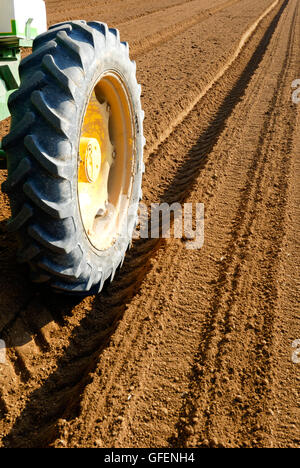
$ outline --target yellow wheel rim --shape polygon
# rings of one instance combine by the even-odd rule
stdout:
[[[110,71],[102,76],[95,86],[88,103],[82,125],[79,147],[78,190],[79,205],[83,224],[88,238],[95,248],[99,250],[105,250],[115,243],[122,230],[126,221],[131,194],[134,164],[134,147],[135,135],[132,114],[132,110],[129,95],[122,79],[116,72]]]

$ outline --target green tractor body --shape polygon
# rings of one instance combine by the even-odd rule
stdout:
[[[21,47],[32,47],[33,40],[37,35],[47,31],[46,10],[44,0],[32,0],[28,1],[20,0],[0,0],[0,10],[1,14],[0,19],[0,122],[10,116],[8,105],[8,98],[20,85],[19,71],[19,66],[21,58]],[[0,158],[3,159],[5,155],[0,142]]]
[[[0,0],[0,9],[1,13],[0,20],[0,121],[10,116],[7,104],[8,98],[11,93],[19,87],[20,83],[18,69],[21,55],[20,52],[21,47],[32,47],[33,39],[39,34],[47,30],[45,2],[42,0],[33,0],[25,2],[24,0]]]

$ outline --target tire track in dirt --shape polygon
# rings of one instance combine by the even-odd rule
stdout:
[[[257,349],[258,355],[251,358],[251,362],[249,362],[248,369],[254,368],[253,376],[252,377],[254,382],[257,377],[255,374],[256,369],[261,365],[262,368],[265,373],[260,380],[258,385],[254,387],[253,395],[255,396],[256,390],[263,384],[268,392],[271,390],[268,387],[272,381],[268,382],[264,382],[264,379],[268,373],[268,359],[265,359],[265,356],[261,357],[260,355],[262,350],[266,353],[265,346],[266,344],[269,345],[271,339],[272,331],[272,327],[270,327],[270,318],[267,313],[265,316],[266,322],[262,328],[262,334],[257,333]],[[287,141],[289,143],[282,145],[282,150],[281,152],[283,157],[282,164],[282,170],[278,172],[283,175],[279,179],[279,183],[278,185],[279,189],[278,191],[279,193],[283,192],[282,188],[284,188],[284,184],[286,184],[286,178],[287,174],[286,163],[287,161],[284,155],[290,153],[290,147],[291,133],[292,133],[289,127],[287,133],[283,136],[282,141],[285,142]],[[205,331],[209,332],[208,335],[214,335],[216,332],[212,331],[214,326],[216,326],[221,335],[224,339],[218,342],[219,350],[217,354],[217,363],[221,355],[222,347],[225,347],[227,338],[224,338],[224,336],[228,335],[230,326],[230,316],[227,316],[225,320],[225,325],[223,322],[223,327],[220,329],[218,325],[217,317],[212,325],[212,327]],[[196,412],[191,412],[191,417],[188,411],[188,414],[182,414],[182,418],[185,424],[183,426],[184,428],[181,434],[182,437],[184,433],[187,438],[189,433],[190,434],[194,432],[195,423],[194,419],[196,419],[197,423],[196,433],[197,433],[197,429],[202,428],[201,421],[199,424],[199,419],[195,413]],[[227,267],[224,272],[222,268],[218,283],[221,283],[221,289],[217,289],[217,293],[213,302],[217,302],[217,305],[221,303],[220,297],[222,297],[222,292],[228,295],[228,291],[232,292],[232,296],[234,296],[238,288],[238,285],[232,284],[226,291],[226,286],[224,287],[222,283],[225,282],[223,273],[228,273]],[[247,445],[247,435],[251,434],[251,430],[257,428],[259,426],[258,422],[261,418],[256,414],[252,419],[250,427],[246,428],[248,429],[247,433],[243,435],[242,441]],[[223,374],[220,375],[220,369],[217,369],[215,373],[212,377],[213,386],[211,388],[213,393],[220,393],[220,385],[219,388],[216,384],[216,376],[218,376],[218,381],[225,375]],[[211,409],[207,408],[208,412],[205,417],[205,411],[202,413],[204,414],[203,418],[210,422],[210,425],[212,425],[212,422],[215,415],[212,413],[214,413]],[[262,435],[259,435],[259,431],[256,430],[256,440],[253,435],[252,438],[250,436],[250,445],[255,446],[257,443],[259,446],[259,440],[260,436],[263,439]],[[265,399],[258,405],[257,411],[258,415],[264,406],[264,405],[268,408],[270,408],[270,404],[265,395]],[[291,64],[287,61],[283,63],[283,72],[279,76],[278,80],[279,88],[282,89],[281,80],[285,74],[286,70],[286,66]],[[211,444],[216,445],[215,441],[218,440],[213,436],[209,439],[202,439],[201,442],[205,446]],[[273,213],[273,221],[280,218],[279,214],[281,209],[284,208],[284,203],[279,205],[278,212]],[[290,97],[289,96],[289,79],[287,82],[285,79],[285,88],[286,96]],[[273,265],[273,261],[265,267],[265,271],[270,271],[274,270]],[[224,425],[224,421],[218,420],[218,423],[215,423],[215,428],[221,427]],[[230,274],[229,278],[235,277],[236,268],[232,268]],[[216,396],[215,394],[213,399],[211,395],[207,397],[207,401],[214,402]],[[268,446],[268,439],[264,433],[264,439],[263,443]],[[200,388],[205,388],[206,388],[205,383],[206,382],[200,381]],[[190,438],[191,442],[191,446],[195,446],[195,442],[192,441],[196,439],[191,437]],[[290,44],[294,44],[293,37],[290,37],[288,43]],[[276,109],[277,113],[279,108],[281,108],[280,104],[283,104],[277,102]],[[284,226],[280,226],[277,222],[276,228],[279,229],[279,232],[283,232],[279,228]],[[259,178],[262,178],[263,166],[260,171]],[[277,240],[282,243],[280,235],[276,237],[276,241]],[[233,305],[225,301],[226,308]],[[197,385],[199,384],[199,375],[203,376],[198,371],[197,376],[198,380]],[[269,280],[265,282],[268,289],[268,283],[270,284],[273,282]],[[294,54],[293,61],[295,66],[295,58],[296,54],[294,49]],[[254,196],[255,194],[254,200],[257,201],[257,194],[255,190]],[[271,310],[269,315],[272,315],[272,303],[269,307]],[[271,278],[275,283],[276,274],[275,272],[273,278]],[[206,333],[203,333],[203,339],[208,336]],[[276,444],[276,439],[273,438],[272,444]],[[245,333],[240,333],[240,337],[241,336],[245,337]],[[222,315],[224,314],[224,302],[223,304]],[[270,409],[270,414],[273,415],[273,411],[274,410]],[[253,366],[253,362],[258,363],[258,365]],[[291,430],[290,439],[292,435],[292,428],[288,427]],[[268,338],[265,344],[264,342],[264,338]],[[204,432],[203,430],[199,430],[200,434]],[[186,419],[187,419],[190,424],[186,424]],[[236,369],[238,369],[238,366],[232,366]],[[218,389],[214,392],[214,386]],[[287,433],[285,433],[285,437],[287,441]],[[239,355],[238,349],[235,354]],[[270,123],[268,118],[268,120],[265,124]],[[265,178],[264,183],[269,179]],[[211,341],[210,343],[211,348],[213,348]],[[272,436],[272,429],[271,427],[270,432]],[[292,35],[296,32],[292,30]],[[245,345],[247,352],[249,349]],[[267,372],[265,372],[265,365],[267,369]],[[243,213],[243,210],[237,210]],[[248,394],[248,399],[251,400],[251,399]],[[263,423],[261,428],[262,430],[264,425]],[[274,264],[276,261],[276,255],[275,257]],[[223,336],[221,332],[221,331],[224,331]],[[271,104],[270,109],[273,110]],[[272,155],[272,147],[270,152]],[[237,282],[235,278],[233,282]],[[201,370],[205,375],[205,371]],[[234,412],[234,404],[232,408]],[[176,446],[178,446],[178,438]],[[289,59],[291,54],[289,54],[288,57]],[[208,371],[208,375],[211,376],[211,375]],[[245,419],[242,423],[245,424]],[[278,44],[278,37],[277,39],[277,46]],[[282,94],[280,95],[281,99],[282,99]],[[213,343],[213,336],[211,340]],[[247,395],[246,391],[243,392]],[[291,73],[289,78],[291,79]],[[257,89],[254,86],[253,89]],[[240,319],[243,319],[243,315]],[[277,349],[274,350],[274,354]],[[193,393],[191,390],[191,396]],[[202,401],[201,397],[199,401]],[[248,413],[245,411],[245,415]],[[239,326],[239,331],[241,331],[240,328]],[[276,104],[273,102],[274,106]],[[274,118],[274,113],[272,117]],[[245,398],[247,401],[247,396]],[[212,407],[214,404],[212,402]],[[266,151],[266,148],[263,149]],[[244,386],[247,388],[247,385]],[[238,236],[237,238],[236,240],[238,240]],[[275,248],[274,250],[276,250],[276,246]],[[266,280],[269,278],[265,278]],[[193,400],[192,402],[191,404],[193,404]],[[251,208],[250,211],[251,214]],[[206,352],[209,353],[209,351]],[[203,399],[203,393],[202,396]],[[247,422],[247,416],[246,419]],[[295,422],[295,416],[294,419]],[[228,444],[228,438],[227,441]],[[280,137],[279,140],[280,142]],[[256,166],[256,161],[255,164]],[[277,195],[278,197],[278,192]],[[232,247],[233,249],[233,244]],[[221,360],[219,363],[220,364]],[[127,442],[128,444],[128,439]],[[201,386],[202,383],[202,387]]]
[[[256,190],[256,197],[257,207],[261,203],[269,211],[266,217],[268,229],[261,227],[261,237],[268,239],[269,248],[263,262],[263,272],[260,281],[264,286],[258,307],[264,308],[264,313],[261,322],[261,330],[260,334],[256,332],[256,346],[255,350],[256,368],[262,370],[259,379],[253,365],[251,377],[245,374],[244,385],[245,395],[250,394],[253,401],[258,399],[254,395],[260,393],[260,399],[256,403],[256,414],[250,415],[245,420],[248,431],[253,434],[250,438],[250,444],[255,445],[265,438],[264,430],[270,438],[263,444],[272,446],[278,443],[273,435],[277,410],[274,397],[274,384],[277,378],[274,368],[276,349],[276,321],[281,320],[281,315],[278,288],[278,281],[280,265],[280,258],[284,237],[289,228],[285,221],[285,214],[287,210],[287,196],[290,180],[293,144],[293,137],[296,127],[295,109],[289,103],[289,95],[290,83],[293,77],[292,71],[296,68],[298,53],[296,46],[296,37],[300,37],[299,12],[299,3],[295,3],[290,32],[288,37],[286,57],[277,81],[277,92],[272,99],[269,112],[271,117],[269,128],[267,128],[262,152],[259,147],[258,151],[265,155],[264,164],[259,175],[261,182],[261,190]],[[273,181],[274,190],[272,194],[265,190],[268,180],[264,173],[269,156],[274,152],[280,153],[280,158],[276,165],[272,164],[270,173],[276,174]],[[269,420],[264,421],[258,416],[260,411],[268,407]],[[290,437],[294,431],[290,426]],[[248,359],[249,369],[252,360]],[[256,278],[256,283],[260,279]]]
[[[211,88],[221,79],[224,74],[238,57],[246,43],[260,23],[278,4],[278,0],[275,0],[264,12],[252,26],[245,32],[240,41],[237,48],[233,54],[222,68],[216,75],[213,80],[209,82],[181,113],[177,115],[176,119],[172,121],[168,128],[163,132],[152,146],[148,150],[148,154],[154,153],[157,148],[162,142],[168,138],[168,137],[178,125],[191,111],[196,105]]]
[[[99,355],[99,348],[104,347],[103,340],[108,344],[108,341],[112,332],[116,326],[116,322],[122,315],[126,307],[122,303],[126,292],[127,300],[134,296],[130,282],[136,276],[141,278],[133,280],[138,282],[134,285],[134,288],[138,288],[138,286],[144,277],[145,271],[149,269],[148,262],[153,253],[152,248],[160,246],[152,242],[152,245],[143,243],[140,247],[142,250],[146,250],[145,258],[139,258],[136,260],[135,256],[139,256],[139,249],[135,250],[126,268],[131,269],[133,278],[125,278],[129,271],[127,269],[123,276],[123,282],[128,284],[129,291],[125,289],[116,297],[114,293],[114,287],[110,288],[105,299],[100,306],[101,312],[103,316],[108,308],[112,308],[113,310],[112,316],[108,318],[114,322],[108,326],[106,332],[104,332],[103,322],[98,328],[102,331],[92,340],[93,343],[84,348],[83,344],[84,340],[81,334],[81,325],[88,330],[85,338],[90,337],[90,333],[89,329],[94,327],[89,325],[96,325],[93,321],[93,317],[89,317],[87,312],[86,315],[86,319],[83,319],[77,331],[75,324],[72,330],[65,330],[62,328],[63,331],[67,331],[69,336],[75,329],[73,345],[69,349],[67,355],[62,352],[62,358],[58,360],[58,365],[62,365],[65,373],[67,367],[66,362],[71,367],[80,360],[82,364],[80,368],[80,372],[71,370],[70,373],[66,372],[66,375],[62,382],[58,384],[56,381],[57,377],[61,378],[60,372],[54,374],[52,378],[48,380],[48,387],[43,395],[43,390],[36,395],[40,401],[44,401],[42,397],[49,397],[49,391],[60,388],[63,395],[62,400],[54,396],[50,402],[50,406],[54,405],[54,411],[50,418],[48,414],[41,414],[41,419],[43,416],[50,425],[49,430],[49,435],[50,441],[53,436],[52,432],[53,428],[51,425],[53,420],[55,422],[59,414],[62,414],[64,407],[69,399],[74,399],[74,406],[76,409],[78,402],[78,395],[83,383],[80,383],[80,375],[82,372],[86,373],[88,368],[93,368]],[[31,418],[34,413],[30,414],[29,410],[29,423],[25,421],[25,424],[22,430],[27,431],[29,427],[31,431],[35,429]],[[207,132],[206,139],[207,148],[211,149],[211,135]],[[69,324],[68,325],[62,316],[59,321],[59,326],[68,328]],[[184,183],[186,187],[192,179],[192,175],[185,173],[186,180]],[[81,313],[80,316],[74,319],[74,324],[80,322],[84,314]],[[84,349],[79,352],[76,349],[77,341],[79,338],[79,343]],[[75,387],[70,389],[70,393],[66,393],[66,387],[69,387],[73,380]],[[41,338],[36,338],[37,342],[37,348],[41,350],[43,346],[38,344],[42,341]],[[36,308],[39,309],[42,305],[44,300],[41,301],[37,300]],[[137,263],[141,263],[141,269],[137,274],[136,270]],[[55,307],[49,299],[50,304],[46,305],[54,311]],[[31,316],[32,312],[32,307],[29,307],[28,316]],[[72,362],[72,352],[76,355],[75,361]],[[116,288],[121,283],[122,285],[122,280],[116,282]],[[66,340],[64,340],[61,350],[66,346]],[[170,253],[170,258],[174,258],[174,252]],[[175,197],[180,194],[175,191],[173,194]],[[48,379],[47,374],[44,374],[43,379]],[[74,307],[67,304],[66,309]],[[111,373],[109,365],[106,372]],[[71,416],[73,409],[71,404],[70,412]],[[100,311],[99,310],[95,310],[92,315]],[[46,343],[50,343],[52,341],[47,339]],[[112,427],[114,425],[113,419],[111,420]],[[54,340],[53,347],[57,344]],[[59,429],[63,432],[63,426]],[[152,332],[155,333],[155,327]],[[90,357],[93,352],[94,356]],[[100,324],[98,320],[96,324]],[[22,439],[22,443],[24,443],[24,439]],[[16,434],[19,432],[16,429]],[[45,439],[45,434],[42,435]]]
[[[217,423],[212,424],[213,418],[220,409],[215,402],[222,397],[220,382],[225,373],[226,350],[227,341],[226,336],[232,333],[232,323],[236,306],[237,295],[247,287],[240,284],[245,279],[241,273],[246,251],[251,249],[248,245],[254,230],[253,225],[259,213],[257,206],[263,205],[262,188],[267,179],[264,175],[268,161],[267,156],[275,150],[270,146],[275,143],[268,135],[274,136],[274,132],[266,130],[279,125],[276,116],[286,99],[282,92],[284,85],[285,94],[289,84],[286,79],[286,74],[291,56],[290,50],[283,65],[282,72],[278,77],[278,87],[275,92],[280,91],[279,96],[274,95],[267,113],[270,117],[266,121],[252,167],[248,175],[248,183],[245,191],[246,195],[238,212],[245,215],[238,215],[229,249],[226,255],[227,260],[219,275],[218,287],[212,300],[211,314],[203,331],[202,344],[199,353],[199,358],[195,365],[195,380],[197,387],[206,389],[198,398],[201,403],[206,402],[201,409],[202,418],[196,417],[200,407],[194,401],[183,411],[191,415],[188,419],[190,429],[192,420],[197,419],[197,426],[206,428],[202,433],[211,432],[211,426],[217,427]],[[238,397],[236,403],[243,404],[243,399],[252,401],[252,413],[256,403],[258,414],[260,408],[267,407],[273,415],[272,405],[269,400],[271,367],[270,360],[273,328],[270,320],[275,315],[271,308],[275,308],[278,293],[274,292],[273,304],[269,297],[260,300],[261,309],[268,309],[265,315],[265,321],[256,332],[256,346],[254,350],[255,355],[250,354],[249,364],[245,368],[245,374],[241,379],[243,383],[240,394],[244,398]],[[244,428],[243,440],[248,436],[250,446],[257,444],[259,439],[258,430],[253,430],[259,426],[257,415],[253,417],[248,407],[240,427]],[[287,158],[283,157],[278,186],[283,199],[288,170]],[[291,153],[291,137],[295,128],[291,125],[282,139],[283,143],[281,150],[282,155]],[[277,199],[278,210],[273,214],[273,222],[280,233],[284,233],[284,222],[279,226],[280,213],[285,208],[283,203],[279,204]],[[278,259],[278,251],[263,268],[270,274],[274,269]],[[245,336],[242,330],[249,317],[241,316],[236,336]],[[243,356],[243,346],[248,353],[251,349],[250,343],[243,341],[244,345],[235,351],[238,356]],[[262,282],[268,290],[268,283],[270,289],[275,281],[277,269],[273,275]],[[185,425],[181,425],[180,436],[184,440],[184,433],[189,441],[188,432]],[[273,250],[278,250],[283,241],[279,233],[276,238],[277,243]],[[215,354],[213,363],[209,356],[214,343],[218,350]],[[209,440],[216,440],[214,436],[208,437],[207,433],[202,442],[205,447]],[[296,30],[292,27],[288,45],[294,44],[293,36]],[[224,316],[224,304],[227,311],[222,322],[222,327],[217,325],[221,315]],[[259,405],[255,400],[255,393],[261,394]],[[210,365],[215,370],[213,376],[209,370]],[[228,284],[232,277],[236,277],[232,285]],[[249,377],[249,369],[254,369],[253,375]],[[295,15],[291,25],[295,26]],[[256,431],[255,438],[250,435]],[[239,365],[234,365],[235,372]],[[214,383],[209,385],[209,378]],[[226,381],[229,379],[227,370]],[[270,221],[268,228],[273,225]],[[246,238],[241,242],[237,241]]]
[[[237,49],[242,35],[258,16],[273,2],[267,1],[263,3],[254,2],[249,6],[248,2],[242,0],[239,4],[238,14],[235,5],[226,8],[221,12],[216,13],[205,21],[197,24],[179,36],[174,35],[173,39],[138,57],[138,76],[143,92],[142,97],[147,99],[147,109],[145,121],[145,134],[147,142],[146,154],[151,153],[162,140],[168,136],[172,125],[176,125],[176,120],[186,109],[190,110],[193,104],[199,99],[199,95],[215,77],[228,63],[228,59],[232,57]],[[226,35],[219,41],[218,36],[213,32],[215,27],[219,31],[223,30],[225,24],[233,32],[230,38]],[[157,66],[158,63],[164,63],[163,69]],[[195,68],[195,63],[202,64]],[[208,59],[213,56],[213,60]]]
[[[299,408],[300,388],[299,364],[295,363],[292,353],[296,350],[290,346],[300,336],[299,323],[299,315],[300,257],[299,241],[300,235],[300,218],[299,214],[300,200],[300,170],[299,157],[290,162],[292,166],[291,173],[292,177],[287,198],[286,224],[290,229],[286,231],[283,243],[284,247],[281,253],[281,263],[280,280],[278,286],[278,294],[282,307],[282,323],[276,327],[276,345],[278,358],[273,364],[277,379],[274,390],[274,405],[278,413],[274,426],[274,437],[278,442],[278,446],[287,447],[286,433],[292,429],[294,434],[292,441],[296,446],[300,446]],[[300,114],[298,110],[293,152],[299,155],[300,139]],[[297,76],[300,76],[300,66],[298,61],[298,72]],[[300,37],[297,41],[300,48]],[[291,398],[293,401],[291,406]]]
[[[138,41],[133,40],[131,49],[133,58],[135,59],[141,55],[162,44],[170,40],[175,36],[186,31],[196,25],[209,18],[213,15],[222,11],[231,6],[240,2],[240,0],[228,0],[213,8],[203,9],[197,14],[197,11],[193,13],[189,7],[189,15],[193,17],[177,22],[171,22],[169,18],[164,21],[164,25],[170,22],[170,26],[164,27],[162,31],[155,32],[144,36]],[[131,32],[135,27],[135,25],[130,25],[130,28],[121,28],[121,32],[124,37],[131,37]],[[159,18],[154,18],[154,14],[151,14],[151,18],[159,25]],[[173,8],[175,15],[178,12]]]
[[[218,304],[219,300],[220,302],[219,297],[222,297],[222,291],[217,290],[217,295],[216,293],[215,302],[216,300]],[[222,270],[222,274],[220,276],[220,282],[224,281],[224,277],[223,273],[227,273],[227,271],[223,272]],[[231,289],[229,288],[227,289],[233,290],[234,293],[234,285],[232,285]],[[204,336],[202,337],[205,338],[203,337],[208,335],[205,333],[203,333]],[[188,429],[191,430],[192,430],[190,426],[188,426]],[[187,429],[187,428],[185,425],[185,429]],[[225,325],[228,326],[228,323]],[[241,212],[243,212],[242,209]],[[208,331],[207,329],[206,332]],[[222,344],[224,344],[223,342]],[[280,80],[279,81],[280,83]],[[225,328],[226,330],[226,327]],[[217,375],[217,372],[216,373]],[[188,431],[187,432],[188,434]]]
[[[176,8],[181,7],[185,7],[186,4],[190,7],[193,5],[190,5],[196,3],[195,0],[189,0],[185,2],[180,2],[173,5],[171,5],[162,9],[158,9],[154,11],[150,12],[145,13],[147,14],[142,14],[139,16],[134,17],[136,18],[130,18],[129,20],[123,21],[118,23],[118,27],[119,27],[132,22],[137,19],[142,19],[149,18],[149,16],[155,15],[158,13],[169,11],[170,9],[174,10]],[[202,5],[203,10],[205,5]],[[217,4],[218,0],[216,0]],[[209,3],[212,4],[212,2]]]
[[[119,373],[115,374],[115,372],[112,372],[110,365],[112,364],[110,360],[109,362],[109,366],[108,364],[106,368],[104,365],[101,371],[105,376],[105,371],[107,371],[110,375],[109,381],[110,381],[112,386],[111,387],[109,386],[107,381],[105,379],[105,391],[107,391],[109,395],[113,395],[114,393],[113,383],[114,383],[119,380],[121,373],[120,375],[120,368],[126,376],[127,374],[127,369],[122,369],[122,365],[123,365],[123,367],[125,362],[129,362],[129,363],[133,361],[132,356],[133,355],[127,355],[125,359],[121,361],[124,363],[123,364],[119,362],[120,355],[119,357],[118,355],[118,362],[117,366],[120,367],[119,372]],[[110,423],[106,422],[107,421],[103,422],[103,434],[111,434],[114,426],[116,425],[115,420],[117,419],[115,413],[111,418],[109,412],[111,411],[112,413],[112,406],[113,400],[111,399],[106,400],[107,408],[104,409],[103,414],[105,414],[105,419],[109,418]],[[153,295],[144,305],[146,310],[150,310],[152,309],[148,307],[154,300],[154,298],[157,292],[157,288]],[[149,362],[147,367],[146,363],[147,365],[147,355],[145,358],[144,356],[145,362],[139,363],[139,367],[140,369],[144,369],[144,372],[147,372],[147,368],[149,367]],[[135,346],[138,346],[136,342],[138,334],[139,333],[134,333],[134,337],[133,338],[131,337],[130,343],[134,343]],[[98,416],[102,414],[101,411],[97,412],[97,411],[94,404],[90,410],[90,412],[94,412],[95,411]],[[104,404],[103,399],[103,394],[104,393],[98,392],[101,393],[101,398],[99,404],[103,407],[102,405]],[[123,330],[120,333],[122,337],[124,336],[128,337],[125,330]],[[105,437],[104,438],[104,446],[106,442],[108,445],[106,446],[111,446]],[[126,426],[122,428],[125,433],[128,429],[128,426],[124,425]],[[91,385],[93,389],[94,392],[95,390],[95,383],[94,381]],[[120,404],[118,404],[118,409],[121,413],[122,415],[122,410],[120,410]],[[89,420],[88,416],[87,418],[83,418],[85,422]],[[115,342],[114,342],[114,347],[115,347],[119,344]],[[173,257],[173,264],[175,263],[176,265],[176,261]],[[151,344],[151,336],[148,337],[150,342]],[[123,441],[121,440],[121,445],[124,444],[124,439]],[[130,347],[126,347],[128,353]],[[130,323],[130,320],[127,320],[127,323]],[[154,330],[156,330],[157,332],[157,330],[154,326]],[[82,434],[82,427],[80,433]],[[93,426],[92,422],[91,424],[90,422],[91,426]],[[118,439],[117,439],[119,443],[120,440]],[[130,328],[130,325],[127,326]],[[115,371],[115,368],[112,370]],[[102,387],[102,391],[104,390]],[[83,432],[85,433],[85,429]],[[120,395],[117,396],[120,397]],[[112,442],[112,440],[109,441]],[[106,409],[107,411],[104,410]]]
[[[98,0],[92,2],[88,1],[84,8],[84,19],[91,21],[92,20],[96,20],[105,22],[116,25],[117,23],[121,25],[138,19],[142,19],[148,16],[159,12],[164,13],[168,12],[169,9],[191,3],[195,3],[195,0],[188,0],[179,2],[176,0],[153,0],[145,5],[136,0],[127,1],[125,6],[122,0],[113,3],[110,1],[99,2]],[[70,8],[71,16],[67,17],[66,14],[66,1],[63,7],[57,9],[57,4],[61,5],[63,3],[59,0],[52,2],[46,1],[48,16],[48,24],[54,24],[63,20],[82,19],[82,0],[78,0],[77,2],[72,1]]]

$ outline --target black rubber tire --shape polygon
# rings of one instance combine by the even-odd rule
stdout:
[[[93,294],[99,292],[108,278],[113,279],[116,270],[122,262],[129,245],[136,222],[139,201],[141,197],[141,190],[143,166],[143,149],[145,142],[143,135],[143,113],[140,100],[141,88],[136,82],[136,64],[130,60],[128,44],[120,42],[119,33],[116,29],[109,29],[107,25],[99,22],[72,21],[52,26],[49,30],[35,39],[32,54],[24,59],[20,65],[21,87],[9,98],[9,107],[12,116],[11,131],[2,142],[8,158],[8,178],[2,188],[9,195],[13,217],[8,221],[8,229],[16,232],[20,242],[19,261],[30,264],[33,281],[46,284],[58,291],[74,294]],[[124,80],[132,105],[136,135],[136,148],[132,195],[129,204],[128,235],[118,238],[113,246],[104,251],[95,250],[85,233],[79,209],[77,191],[78,146],[83,116],[95,83],[103,73],[110,69],[117,70]]]

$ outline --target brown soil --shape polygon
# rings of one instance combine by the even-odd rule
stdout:
[[[47,0],[49,24],[70,19],[98,19],[120,28],[122,40],[130,41],[132,57],[137,61],[138,77],[143,86],[143,106],[145,110],[146,168],[143,191],[146,203],[178,202],[205,203],[205,243],[201,250],[187,250],[185,239],[136,241],[117,277],[100,295],[76,300],[40,293],[28,280],[27,270],[16,263],[16,241],[5,232],[5,224],[10,215],[9,203],[5,195],[0,193],[0,337],[7,343],[7,365],[0,365],[0,447],[300,447],[299,393],[300,383],[299,365],[292,361],[292,342],[300,337],[299,305],[300,261],[299,249],[300,163],[300,107],[291,101],[291,83],[300,76],[300,9],[298,0],[153,0],[146,2],[135,0],[64,0]],[[9,129],[7,120],[0,126],[0,137]],[[0,170],[0,181],[5,181],[6,171]]]

